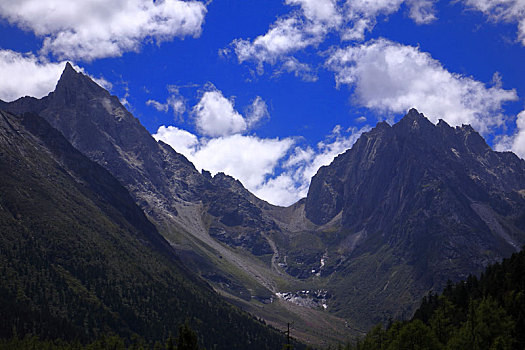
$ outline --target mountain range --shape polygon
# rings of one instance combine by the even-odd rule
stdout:
[[[72,188],[82,182],[104,201],[103,216],[118,210],[120,218],[140,232],[119,241],[123,250],[135,249],[145,242],[175,261],[177,271],[200,290],[209,285],[225,299],[282,330],[288,322],[294,321],[294,335],[306,342],[319,343],[341,340],[361,334],[374,324],[393,318],[410,318],[423,295],[430,290],[442,290],[448,280],[458,280],[480,272],[487,266],[519,250],[525,242],[525,162],[511,152],[494,152],[471,126],[451,127],[442,119],[436,126],[414,109],[392,127],[384,121],[361,136],[351,149],[335,158],[330,165],[322,167],[312,179],[307,197],[289,207],[274,206],[254,196],[238,181],[225,174],[198,170],[183,156],[161,141],[157,142],[117,98],[67,64],[54,92],[41,99],[27,97],[8,103],[0,101],[4,123],[4,155],[14,143],[35,142],[43,147],[42,154],[53,154],[52,148],[42,140],[41,130],[47,130],[85,161],[97,165],[81,167],[81,162],[54,155],[61,165],[52,167],[69,174]],[[27,172],[20,176],[14,174],[6,190],[26,187],[31,175]],[[8,131],[12,125],[25,130],[28,120],[39,120],[45,127],[34,126],[21,135]],[[96,169],[112,179],[101,185],[93,183],[89,169]],[[38,158],[30,158],[32,172],[44,177],[51,171],[38,168]],[[19,200],[15,193],[10,197],[3,195],[2,208],[10,208]],[[67,191],[55,180],[49,192]],[[66,221],[82,227],[82,219],[68,216]],[[2,173],[7,173],[16,157],[12,156]],[[61,203],[63,199],[49,198],[49,203]],[[17,212],[9,209],[10,214],[17,221]],[[76,175],[81,169],[89,174]],[[120,193],[113,198],[113,188]],[[49,213],[47,219],[57,217]]]

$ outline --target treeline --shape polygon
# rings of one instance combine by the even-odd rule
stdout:
[[[397,350],[401,349],[456,350],[470,349],[475,350],[490,350],[525,349],[525,252],[522,251],[503,261],[487,268],[480,277],[470,276],[467,280],[456,283],[449,282],[441,295],[432,293],[423,298],[421,305],[409,322],[392,322],[385,327],[377,325],[361,340],[354,344],[340,345],[338,349],[353,350]]]
[[[114,334],[106,335],[87,345],[82,345],[79,341],[73,342],[68,342],[60,339],[50,340],[41,340],[37,335],[27,335],[22,338],[15,336],[10,339],[0,339],[0,350],[102,350],[201,350],[205,349],[198,346],[198,337],[195,331],[186,323],[179,328],[179,332],[177,337],[169,336],[167,340],[163,343],[158,341],[153,344],[148,344],[145,339],[136,336],[129,340]]]

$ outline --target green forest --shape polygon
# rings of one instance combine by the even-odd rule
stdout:
[[[157,350],[202,350],[205,348],[199,347],[197,333],[186,323],[179,327],[179,331],[177,337],[169,336],[164,343],[157,341],[152,345],[148,344],[145,339],[137,336],[132,337],[132,339],[125,339],[115,334],[103,336],[88,345],[82,345],[79,341],[73,342],[68,342],[61,340],[42,340],[36,336],[27,335],[22,338],[15,336],[7,340],[0,340],[0,349],[5,350],[23,350],[27,349],[56,350],[146,350],[150,349]]]
[[[353,350],[401,350],[405,349],[454,350],[470,349],[475,350],[490,350],[525,349],[525,252],[522,251],[501,262],[488,267],[479,277],[469,276],[467,280],[456,283],[449,282],[441,295],[431,293],[424,297],[420,306],[410,321],[395,321],[385,326],[378,324],[361,340],[354,344],[339,345],[338,349]]]

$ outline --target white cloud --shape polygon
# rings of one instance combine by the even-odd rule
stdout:
[[[259,75],[264,71],[264,64],[282,64],[280,72],[286,71],[291,72],[302,78],[306,77],[312,79],[316,75],[303,75],[309,70],[303,65],[299,65],[293,54],[311,47],[316,47],[323,43],[329,34],[334,33],[338,34],[342,40],[364,40],[366,31],[370,31],[375,27],[377,16],[387,16],[398,11],[404,2],[409,10],[409,17],[419,24],[429,23],[436,19],[434,4],[436,0],[348,0],[344,1],[328,0],[285,0],[286,4],[294,7],[289,14],[278,18],[270,27],[268,31],[252,40],[242,39],[235,39],[231,44],[240,64],[249,61],[256,63]]]
[[[169,85],[168,90],[170,93],[165,103],[150,99],[151,100],[146,101],[146,105],[151,106],[157,110],[157,111],[167,113],[170,108],[175,116],[182,116],[186,109],[186,101],[183,96],[179,93],[179,89],[173,85]]]
[[[234,135],[226,137],[222,137],[209,140],[194,153],[193,158],[197,167],[209,170],[213,173],[221,171],[238,179],[249,189],[255,189],[261,184],[265,182],[266,176],[272,175],[280,159],[284,157],[290,148],[294,141],[290,138],[282,139],[262,139],[254,136]]]
[[[145,40],[153,40],[159,43],[171,40],[175,37],[199,36],[206,12],[206,7],[202,2],[194,1],[168,0],[161,1],[125,0],[104,1],[96,0],[17,0],[17,1],[0,1],[0,17],[25,30],[31,31],[44,39],[42,54],[51,53],[60,59],[91,60],[99,58],[119,56],[128,51],[138,51]]]
[[[523,159],[525,159],[525,110],[517,114],[516,123],[516,130],[514,135],[510,136],[504,136],[500,138],[496,144],[495,149],[498,151],[511,151],[513,152]]]
[[[151,100],[146,101],[146,105],[154,107],[157,111],[167,113],[169,109],[169,105],[166,103],[162,103],[158,101],[149,99]]]
[[[42,98],[54,90],[59,79],[65,67],[66,62],[48,62],[41,59],[30,53],[24,54],[9,50],[4,50],[0,49],[0,83],[0,99],[7,101],[12,101],[25,96],[30,96],[38,98]],[[89,76],[98,84],[109,90],[113,87],[110,82],[101,77],[97,78]],[[83,68],[73,65],[76,70],[87,74]]]
[[[204,92],[198,104],[194,106],[193,111],[197,128],[201,134],[212,137],[225,136],[240,133],[246,131],[248,126],[246,121],[241,114],[234,109],[233,101],[225,98],[219,90],[213,88],[209,91]]]
[[[166,143],[170,145],[173,149],[180,153],[184,155],[191,160],[194,160],[193,156],[197,149],[199,145],[199,141],[198,137],[185,130],[172,126],[165,127],[167,126],[161,125],[158,129],[157,133],[152,136],[157,140],[161,140]]]
[[[284,71],[289,73],[293,73],[295,77],[299,77],[304,81],[310,82],[314,82],[318,80],[318,76],[311,66],[305,63],[300,62],[294,57],[290,57],[285,59],[283,63],[280,71],[276,71],[276,75],[280,74]]]
[[[482,12],[486,16],[492,21],[496,22],[517,23],[518,25],[518,39],[525,47],[525,2],[522,0],[462,0],[466,5],[472,9]]]
[[[470,124],[481,132],[487,132],[493,127],[500,126],[503,122],[501,111],[504,102],[518,99],[515,90],[505,90],[498,86],[488,87],[472,78],[449,72],[436,60],[427,53],[421,51],[416,47],[406,46],[383,39],[378,39],[359,46],[348,47],[333,52],[326,65],[335,72],[337,85],[347,84],[353,87],[353,99],[360,105],[382,112],[404,113],[410,108],[415,107],[435,122],[441,117],[452,125]]]
[[[286,0],[285,4],[292,5],[297,5],[301,6],[304,16],[310,20],[322,22],[326,23],[330,25],[335,26],[339,25],[342,21],[342,16],[335,0]]]
[[[179,89],[175,86],[171,85],[167,87],[170,94],[166,102],[166,103],[172,110],[174,115],[177,116],[182,116],[182,115],[186,110],[186,101],[183,96],[179,93]]]
[[[347,25],[341,29],[341,35],[344,40],[364,40],[366,32],[370,31],[376,26],[377,17],[382,16],[387,16],[397,12],[404,2],[409,9],[409,17],[418,24],[427,24],[436,19],[436,11],[434,7],[435,0],[347,0],[344,6],[344,15]]]
[[[430,23],[437,19],[436,15],[434,5],[437,0],[406,0],[409,7],[409,15],[416,23],[421,24],[425,24]]]
[[[342,28],[342,38],[345,40],[363,40],[366,32],[372,30],[376,23],[376,17],[380,15],[388,15],[397,12],[404,0],[356,0],[354,1],[350,0],[345,3],[345,19],[350,24]]]
[[[299,72],[298,68],[304,71],[305,66],[290,65],[298,61],[292,61],[290,55],[305,48],[318,45],[325,40],[326,34],[343,24],[342,10],[335,0],[286,0],[285,4],[296,7],[301,9],[294,9],[289,15],[278,18],[271,26],[267,33],[259,36],[252,41],[241,39],[234,40],[232,45],[240,63],[251,60],[257,64],[259,73],[263,73],[263,63],[275,64],[284,57],[288,57],[287,64],[282,71]]]
[[[24,96],[32,96],[38,98],[45,96],[54,89],[59,78],[65,66],[65,62],[53,63],[43,62],[31,54],[23,54],[9,50],[0,50],[0,75],[2,78],[0,82],[0,99],[7,101],[12,101]]]
[[[237,39],[232,43],[235,52],[240,63],[247,61],[255,61],[258,65],[259,73],[262,73],[264,63],[274,64],[283,57],[310,46],[316,45],[322,42],[327,32],[327,28],[322,24],[303,19],[299,15],[295,14],[291,17],[278,19],[271,27],[267,33],[256,38],[252,42],[248,40]]]
[[[247,108],[246,115],[247,128],[251,129],[258,125],[263,119],[269,118],[269,114],[267,105],[265,101],[258,95],[252,102],[252,104]]]
[[[320,166],[329,164],[335,156],[350,148],[362,132],[366,131],[368,127],[359,130],[355,129],[348,130],[343,132],[341,127],[336,127],[331,135],[317,145],[316,148],[295,146],[298,141],[293,138],[275,139],[265,139],[254,136],[247,136],[236,134],[209,139],[204,137],[200,138],[184,130],[171,126],[161,126],[153,137],[158,140],[162,140],[187,157],[200,170],[205,169],[214,173],[223,172],[239,179],[248,190],[263,199],[278,205],[290,205],[306,195],[311,178],[317,171]]]

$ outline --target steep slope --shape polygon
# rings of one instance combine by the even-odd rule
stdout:
[[[365,338],[353,346],[349,345],[344,349],[398,349],[413,348],[436,349],[525,349],[525,297],[525,274],[525,251],[522,251],[499,263],[490,266],[478,277],[472,276],[455,284],[449,283],[442,294],[430,294],[424,297],[422,302],[411,321],[405,322],[393,322],[385,329],[379,325],[369,332]]]
[[[176,333],[179,325],[187,321],[200,333],[202,344],[209,348],[247,348],[274,349],[282,346],[283,336],[226,303],[205,284],[197,279],[183,267],[171,248],[135,203],[125,188],[108,172],[73,148],[62,135],[36,114],[15,116],[0,110],[0,315],[0,337],[9,337],[13,335],[36,334],[44,338],[89,341],[110,331],[126,337],[137,334],[150,341],[166,339],[170,333]]]
[[[54,92],[40,100],[29,97],[23,98],[9,104],[7,109],[16,114],[26,112],[38,113],[69,140],[72,145],[94,161],[106,168],[128,189],[135,199],[162,229],[163,233],[179,244],[179,248],[190,251],[194,249],[194,242],[184,241],[177,231],[182,229],[201,234],[206,239],[209,223],[202,220],[202,211],[209,213],[216,218],[216,230],[226,227],[242,226],[246,228],[250,226],[246,219],[249,212],[251,226],[268,227],[272,224],[261,217],[258,209],[238,191],[231,191],[224,175],[220,175],[217,179],[199,173],[187,159],[162,142],[156,142],[142,125],[120,104],[119,100],[84,75],[75,71],[70,64],[67,64]],[[234,237],[238,232],[233,233],[223,240],[231,239],[234,245],[243,245],[242,240],[257,241],[264,252],[270,252],[270,248],[265,239],[261,240],[253,228],[249,230],[243,230],[241,237]],[[222,192],[221,198],[230,200],[216,201],[217,194]],[[244,244],[248,249],[251,244]],[[174,225],[178,228],[172,231]]]
[[[376,314],[376,322],[387,315],[410,316],[411,307],[401,308],[415,301],[426,290],[443,288],[447,279],[457,280],[481,271],[484,267],[516,252],[525,242],[525,201],[523,196],[525,187],[525,162],[513,154],[494,152],[470,126],[452,128],[442,121],[435,125],[415,110],[411,110],[401,121],[391,127],[384,122],[361,137],[351,149],[339,156],[328,166],[321,168],[313,178],[305,204],[305,216],[318,225],[341,234],[331,258],[338,260],[337,274],[332,275],[332,285],[337,291],[331,306],[340,313],[355,318],[367,310]],[[350,300],[353,310],[346,308]]]
[[[77,72],[68,63],[54,91],[42,99],[25,97],[3,106],[15,115],[27,112],[38,113],[63,134],[74,147],[107,170],[125,186],[135,200],[175,249],[188,269],[207,280],[214,288],[230,300],[284,330],[290,320],[296,320],[296,334],[315,343],[319,338],[340,339],[346,335],[345,321],[332,317],[321,310],[309,310],[287,302],[276,297],[275,292],[305,288],[303,284],[284,272],[277,264],[280,246],[288,239],[285,233],[265,211],[269,209],[280,210],[257,198],[243,187],[241,183],[224,174],[218,174],[212,177],[208,171],[198,172],[187,159],[163,142],[156,142],[143,126],[120,103],[118,99],[92,81],[89,77]],[[311,326],[310,319],[320,320],[329,330],[326,337],[320,336]]]

